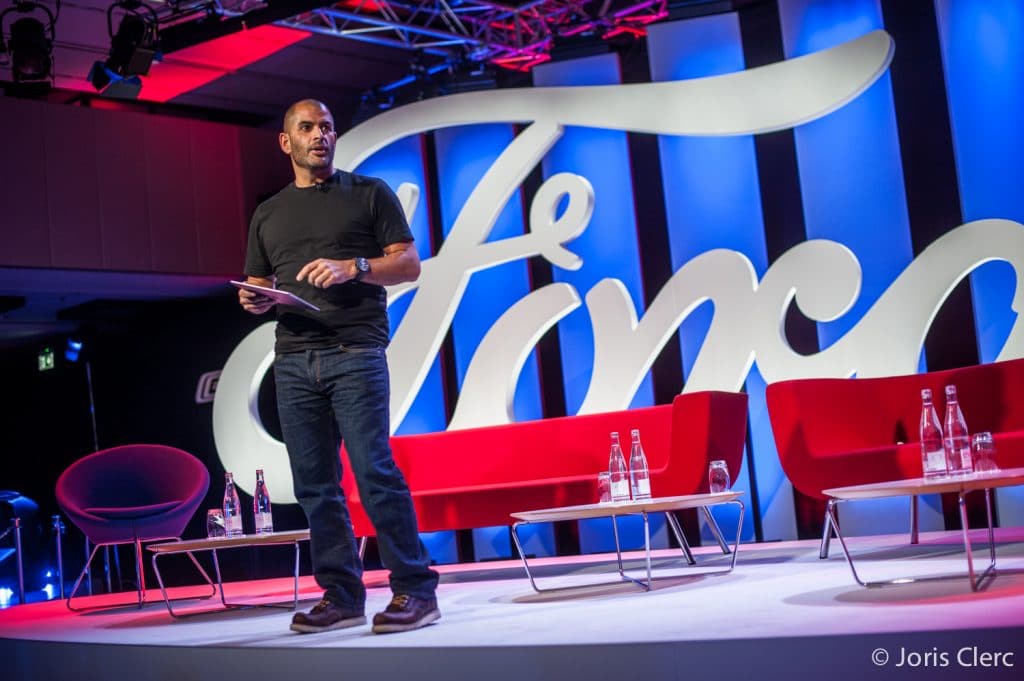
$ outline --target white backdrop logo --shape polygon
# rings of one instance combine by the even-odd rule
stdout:
[[[755,360],[766,381],[815,376],[877,376],[915,372],[927,330],[948,294],[974,269],[990,260],[1006,260],[1020,276],[1024,271],[1024,225],[994,218],[963,225],[930,244],[899,276],[852,330],[824,351],[806,357],[793,351],[783,333],[786,311],[793,301],[813,321],[831,321],[847,313],[859,296],[862,277],[858,261],[845,245],[825,240],[804,241],[777,259],[759,282],[750,260],[740,252],[720,248],[698,255],[675,272],[640,319],[623,283],[605,278],[583,294],[570,284],[555,283],[530,292],[505,311],[480,342],[467,369],[450,429],[512,422],[512,401],[522,367],[542,335],[569,313],[585,304],[595,334],[592,379],[579,413],[626,409],[658,354],[684,319],[706,300],[714,301],[714,319],[683,390],[739,390]],[[564,172],[548,178],[535,195],[529,211],[529,233],[488,243],[489,233],[512,194],[563,134],[564,126],[580,126],[664,135],[729,136],[771,132],[815,120],[845,105],[873,84],[889,66],[894,48],[889,34],[877,31],[828,50],[748,71],[699,79],[631,85],[543,88],[462,94],[415,103],[372,118],[338,140],[335,166],[351,171],[378,150],[403,137],[433,129],[484,122],[526,122],[530,125],[505,148],[467,198],[437,255],[424,261],[419,281],[389,288],[389,304],[405,294],[414,297],[390,345],[392,433],[400,425],[421,387],[474,272],[539,255],[558,268],[576,270],[584,264],[568,244],[586,230],[594,208],[594,191],[586,177]],[[295,503],[285,447],[263,429],[256,404],[260,384],[273,359],[273,324],[260,326],[239,344],[224,366],[213,404],[216,448],[227,471],[262,467],[275,484],[276,503]],[[998,358],[1024,357],[1024,336],[1019,316]],[[404,183],[397,192],[408,217],[417,209],[420,188]],[[1019,313],[1024,294],[1018,286],[1011,306]]]

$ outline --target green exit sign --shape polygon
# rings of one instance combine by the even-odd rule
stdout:
[[[51,370],[55,368],[55,354],[53,348],[49,347],[43,347],[38,354],[38,370],[41,371]]]

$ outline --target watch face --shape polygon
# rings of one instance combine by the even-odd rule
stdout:
[[[355,264],[357,268],[361,273],[365,273],[369,271],[370,267],[368,262],[366,258],[361,257],[357,257],[355,260]]]

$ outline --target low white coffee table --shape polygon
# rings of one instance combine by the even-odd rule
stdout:
[[[221,602],[224,608],[254,607],[249,605],[226,602],[217,553],[219,550],[248,547],[282,545],[294,544],[294,594],[291,609],[298,609],[299,547],[300,543],[309,540],[309,529],[301,530],[227,537],[218,537],[175,541],[153,544],[145,547],[153,553],[152,565],[168,610],[172,617],[176,618],[209,612],[209,610],[184,614],[175,613],[172,607],[159,569],[158,557],[184,553],[190,554],[202,551],[210,551],[212,555],[216,579],[216,587],[220,594]],[[281,604],[267,604],[263,607],[289,607]]]
[[[826,489],[822,493],[831,497],[826,507],[826,522],[830,523],[838,538],[855,580],[862,587],[876,587],[936,579],[963,578],[964,574],[911,578],[907,577],[876,581],[864,581],[858,574],[845,540],[840,530],[836,509],[838,503],[856,500],[957,492],[959,512],[962,526],[962,536],[968,569],[967,574],[973,591],[977,591],[985,579],[995,576],[996,561],[990,491],[995,488],[1013,486],[1024,484],[1024,467],[999,471],[933,478],[917,478]],[[983,491],[985,496],[990,559],[990,563],[980,575],[976,575],[968,530],[965,498],[970,492]]]
[[[673,512],[693,508],[701,508],[724,554],[733,554],[728,568],[721,573],[731,572],[736,562],[745,506],[739,500],[742,492],[726,492],[655,498],[643,501],[629,501],[580,505],[519,512],[510,515],[518,521],[512,525],[512,535],[532,587],[538,593],[578,587],[538,588],[518,535],[519,526],[535,523],[610,517],[612,521],[620,581],[600,583],[616,584],[626,581],[632,582],[646,590],[650,590],[652,585],[650,538],[648,514],[662,512],[665,516],[690,566],[696,563]],[[646,581],[635,579],[624,572],[616,518],[628,515],[641,515],[643,519],[646,566]],[[722,503],[739,507],[739,514],[734,545],[730,551],[708,508]],[[580,586],[592,587],[600,584],[587,584]]]

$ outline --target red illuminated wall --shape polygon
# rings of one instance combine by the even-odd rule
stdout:
[[[0,266],[69,268],[214,275],[237,274],[243,257],[248,219],[259,197],[274,192],[289,181],[288,165],[278,149],[275,133],[229,125],[119,111],[97,110],[0,97],[0,128],[8,132],[0,174],[0,205],[4,206],[3,246],[0,250]]]

